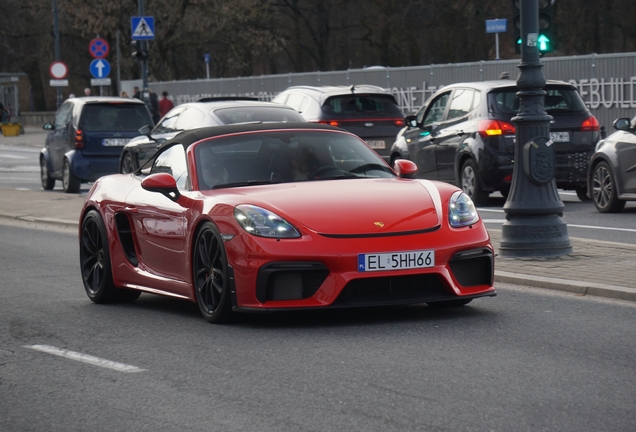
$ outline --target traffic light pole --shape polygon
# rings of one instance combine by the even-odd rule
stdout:
[[[502,227],[502,236],[500,246],[500,255],[506,257],[556,257],[571,253],[572,249],[567,232],[567,226],[561,218],[564,206],[559,196],[554,178],[556,161],[555,149],[550,138],[550,123],[553,119],[544,109],[545,88],[546,81],[541,70],[539,43],[539,26],[538,0],[521,0],[521,53],[520,74],[517,80],[518,94],[520,104],[518,115],[511,119],[516,128],[515,156],[511,189],[504,207],[506,221]]]

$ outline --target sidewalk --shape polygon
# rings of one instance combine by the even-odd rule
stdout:
[[[624,300],[636,301],[636,245],[574,238],[570,238],[573,249],[573,254],[557,258],[505,258],[497,255],[495,263],[495,283],[509,283],[570,292],[582,295],[591,295]],[[9,218],[32,222],[77,227],[79,222],[79,213],[84,201],[83,195],[75,194],[66,194],[61,191],[22,191],[11,189],[0,189],[0,218]],[[490,229],[490,234],[497,254],[501,237],[501,229]]]

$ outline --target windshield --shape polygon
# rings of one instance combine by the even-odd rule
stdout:
[[[206,189],[274,183],[348,179],[371,177],[395,177],[394,173],[381,157],[380,157],[358,138],[349,134],[327,131],[265,131],[216,138],[197,144],[194,149],[199,189]]]
[[[79,126],[81,130],[88,132],[98,131],[121,132],[136,132],[144,125],[152,124],[152,120],[147,109],[144,104],[120,103],[108,103],[104,104],[87,104],[83,107],[81,119]]]

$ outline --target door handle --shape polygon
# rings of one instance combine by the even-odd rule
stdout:
[[[130,213],[138,213],[138,209],[136,207],[132,206],[129,206],[124,209],[124,210]]]

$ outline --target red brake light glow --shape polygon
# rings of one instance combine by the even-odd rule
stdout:
[[[512,135],[516,133],[515,127],[510,123],[502,121],[492,120],[484,120],[479,123],[479,132],[482,137],[494,136],[503,135]]]
[[[581,127],[581,131],[598,131],[601,129],[597,120],[594,116],[591,116],[583,122]]]
[[[404,127],[405,125],[405,121],[401,119],[397,119],[399,120],[395,120],[394,124],[398,127]]]
[[[78,129],[75,134],[75,148],[78,149],[82,149],[84,146],[84,140],[83,133],[82,131]]]

